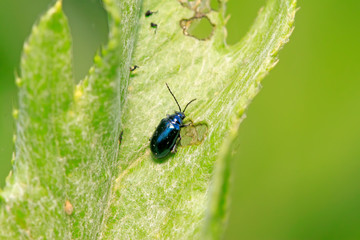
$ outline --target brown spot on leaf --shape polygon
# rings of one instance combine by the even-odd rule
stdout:
[[[72,204],[71,204],[69,200],[66,200],[64,208],[66,214],[68,215],[72,215],[74,209]]]

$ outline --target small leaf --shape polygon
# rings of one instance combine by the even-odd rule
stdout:
[[[0,209],[0,236],[9,239],[27,238],[68,239],[78,238],[85,239],[93,239],[100,235],[99,231],[108,200],[110,185],[117,170],[118,137],[120,133],[120,111],[124,102],[129,77],[128,70],[135,40],[140,1],[105,0],[104,4],[109,15],[109,27],[110,31],[109,42],[94,59],[94,65],[90,70],[88,76],[75,87],[72,75],[71,50],[71,39],[67,21],[61,9],[61,1],[57,2],[41,19],[33,28],[30,38],[24,47],[24,52],[21,64],[21,75],[17,81],[20,96],[17,126],[16,154],[13,173],[8,178],[6,187],[1,194]]]
[[[67,22],[61,10],[61,2],[57,2],[41,19],[37,25],[33,27],[32,33],[24,47],[24,51],[21,61],[21,76],[18,80],[19,90],[19,110],[17,124],[16,153],[13,172],[7,181],[7,185],[2,194],[3,200],[0,210],[0,236],[8,239],[29,238],[36,238],[36,236],[43,236],[65,238],[67,234],[65,222],[67,217],[58,209],[63,209],[63,202],[58,199],[65,199],[65,167],[66,161],[61,157],[63,149],[61,148],[63,135],[59,124],[64,121],[64,114],[69,108],[72,96],[73,84],[71,65],[71,40]]]

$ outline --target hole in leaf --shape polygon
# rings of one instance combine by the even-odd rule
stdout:
[[[107,14],[104,8],[103,8],[101,0],[78,0],[76,1],[64,0],[63,5],[64,10],[69,20],[70,28],[73,41],[73,53],[74,77],[77,83],[81,79],[88,73],[89,69],[93,63],[94,56],[101,46],[107,44],[108,29],[107,18]]]
[[[207,134],[208,130],[208,126],[207,125],[203,123],[198,123],[200,124],[190,125],[181,129],[181,143],[180,141],[181,146],[196,145],[200,144],[205,138]]]
[[[210,6],[212,10],[217,11],[219,10],[219,4],[220,6],[219,1],[220,0],[210,0]]]
[[[249,30],[253,23],[255,18],[259,13],[259,9],[266,4],[267,1],[263,0],[258,0],[254,1],[228,1],[226,5],[226,14],[231,16],[229,20],[226,25],[228,34],[227,43],[231,45],[235,44],[243,38]]]
[[[180,21],[180,25],[183,30],[184,35],[193,37],[199,40],[208,40],[212,36],[215,26],[216,25],[212,24],[209,18],[205,16],[201,16],[203,17],[194,17],[190,19],[184,19]]]

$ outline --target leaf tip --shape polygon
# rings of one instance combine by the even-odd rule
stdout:
[[[53,7],[50,8],[47,14],[47,16],[51,16],[56,14],[58,13],[62,13],[62,0],[57,0]]]
[[[55,11],[57,12],[62,11],[62,0],[58,0],[55,5],[54,8]]]

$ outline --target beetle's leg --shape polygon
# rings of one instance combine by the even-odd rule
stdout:
[[[175,144],[171,150],[171,154],[172,152],[173,154],[177,152],[177,144]]]
[[[185,127],[192,125],[193,125],[193,123],[190,119],[190,123],[181,125],[180,128]]]
[[[176,153],[177,151],[177,146],[180,142],[181,140],[181,136],[180,133],[178,138],[179,139],[177,139],[175,144],[171,150],[171,153]]]

